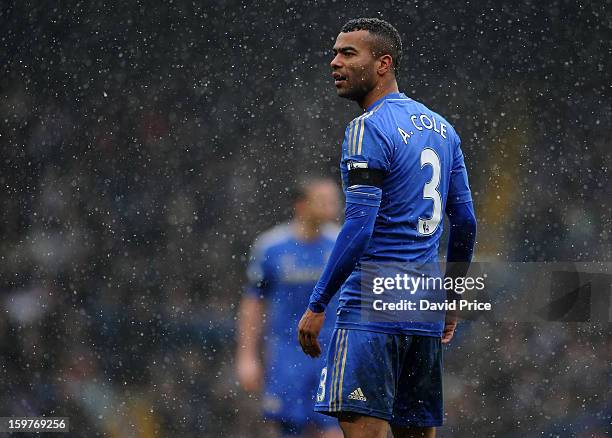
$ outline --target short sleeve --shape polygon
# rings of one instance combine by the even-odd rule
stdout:
[[[453,154],[453,160],[449,184],[449,188],[447,201],[447,205],[459,204],[469,202],[472,200],[471,193],[469,186],[467,172],[464,161],[464,157],[461,148],[461,142],[459,137],[455,133],[455,146]]]
[[[343,155],[343,161],[347,166],[348,170],[359,167],[383,170],[385,173],[389,172],[391,166],[392,144],[388,138],[372,120],[370,117],[373,114],[369,113],[352,121],[347,130],[345,137]]]
[[[244,292],[248,295],[256,297],[265,297],[269,289],[270,279],[270,271],[265,248],[260,241],[255,241],[250,253],[247,269],[247,284]]]

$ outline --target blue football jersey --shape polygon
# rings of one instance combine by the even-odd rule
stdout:
[[[338,233],[338,227],[331,225],[324,226],[322,232],[316,239],[306,242],[298,239],[291,224],[283,224],[274,227],[258,236],[252,248],[247,272],[248,282],[246,293],[264,298],[267,305],[266,313],[267,321],[265,333],[268,353],[268,360],[273,362],[277,356],[293,350],[298,351],[301,359],[302,355],[297,339],[297,329],[299,321],[307,305],[311,293],[329,257]],[[324,343],[329,339],[334,326],[334,311],[337,306],[337,299],[330,303],[331,311],[327,317],[319,339]]]
[[[447,205],[472,201],[459,137],[449,122],[422,104],[400,93],[392,93],[387,95],[369,107],[366,112],[348,124],[342,146],[341,171],[343,187],[346,192],[349,170],[362,168],[377,169],[383,172],[382,199],[372,235],[367,248],[352,273],[341,288],[337,328],[365,328],[377,331],[438,336],[442,334],[444,313],[440,312],[433,320],[428,316],[427,321],[404,321],[391,324],[360,321],[359,313],[361,304],[361,268],[364,263],[437,263],[439,243],[443,230],[444,214]]]

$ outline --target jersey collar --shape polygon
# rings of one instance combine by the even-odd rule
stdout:
[[[404,98],[408,99],[406,95],[400,92],[396,92],[398,93],[390,93],[384,96],[369,106],[366,111],[367,112],[371,111],[374,107],[381,103],[385,100],[390,99],[399,99]]]

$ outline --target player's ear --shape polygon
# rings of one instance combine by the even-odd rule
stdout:
[[[390,55],[386,54],[381,56],[380,56],[378,60],[379,65],[377,71],[378,75],[383,75],[387,73],[392,67],[393,63],[392,57]]]

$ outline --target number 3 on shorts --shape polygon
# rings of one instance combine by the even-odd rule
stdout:
[[[317,393],[317,402],[320,403],[325,399],[325,386],[327,374],[327,369],[328,368],[324,367],[321,372],[320,382]]]

